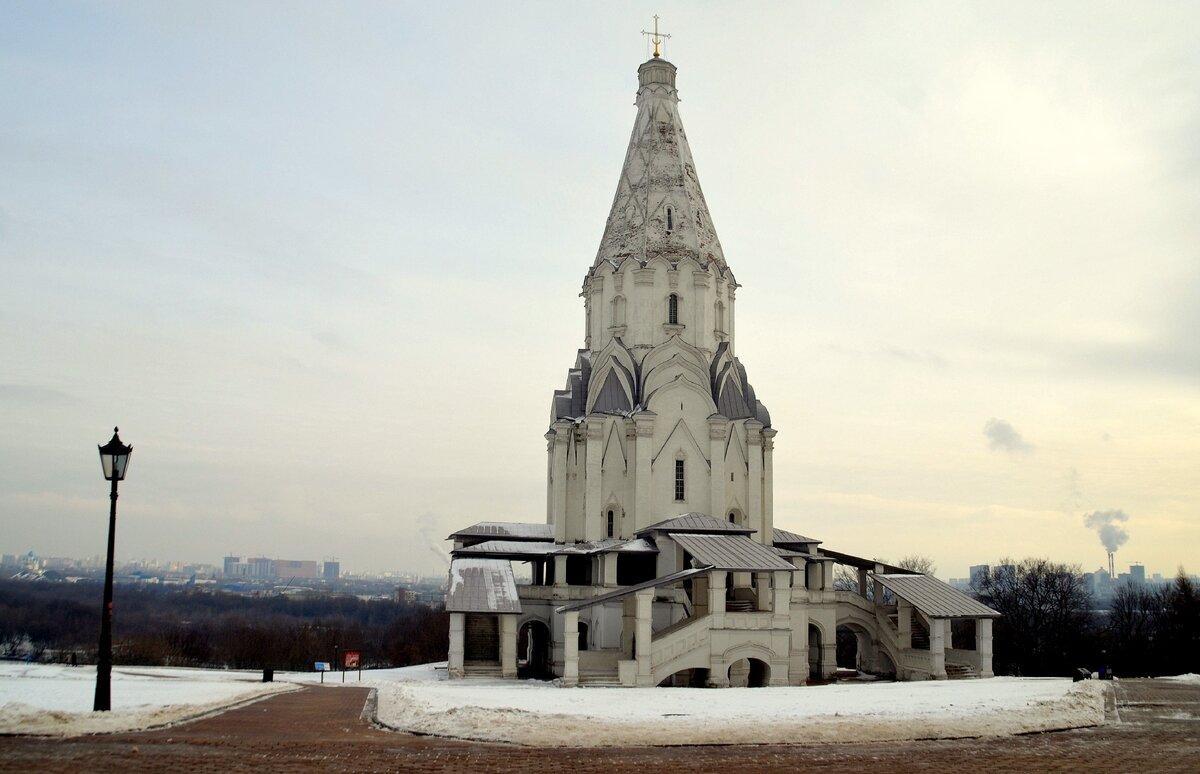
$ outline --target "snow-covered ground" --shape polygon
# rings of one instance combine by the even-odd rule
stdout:
[[[378,721],[394,729],[461,738],[546,746],[611,746],[793,742],[847,742],[1000,735],[1103,724],[1105,682],[1004,678],[986,680],[903,683],[856,682],[798,688],[724,689],[684,689],[562,688],[546,682],[483,680],[447,681],[443,664],[384,670],[345,674],[345,683],[378,689]],[[141,667],[113,668],[113,712],[91,713],[95,668],[0,662],[0,733],[71,735],[133,730],[170,724],[233,706],[270,694],[320,682],[319,673],[275,672],[275,683],[261,684],[261,672]],[[341,674],[330,673],[324,683],[341,685]]]
[[[112,712],[92,713],[96,677],[95,666],[77,667],[0,661],[0,733],[14,733],[62,736],[127,731],[165,725],[227,707],[269,694],[296,689],[293,684],[261,682],[261,672],[141,667],[113,667],[111,688]]]
[[[454,737],[542,746],[629,746],[663,744],[699,744],[853,742],[1001,735],[1102,724],[1106,683],[1095,681],[1072,683],[1069,679],[999,678],[978,680],[896,683],[860,683],[790,688],[728,689],[649,688],[562,688],[534,681],[446,681],[430,666],[395,670],[391,680],[378,681],[378,721],[396,729]]]

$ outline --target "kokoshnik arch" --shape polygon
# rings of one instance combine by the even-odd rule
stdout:
[[[554,391],[547,442],[547,497],[544,523],[482,522],[455,532],[446,609],[450,612],[449,676],[559,677],[563,684],[656,685],[800,685],[835,674],[838,629],[853,635],[855,668],[908,680],[991,675],[991,624],[997,613],[931,577],[821,547],[821,541],[774,527],[773,501],[775,428],[736,354],[735,300],[738,283],[726,259],[701,188],[680,116],[675,66],[658,55],[640,65],[634,127],[601,243],[583,282],[585,337],[563,389]],[[836,564],[853,567],[851,590],[834,589]],[[528,563],[533,583],[516,585],[513,562]]]

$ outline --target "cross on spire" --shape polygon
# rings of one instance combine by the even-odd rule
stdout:
[[[658,58],[661,56],[660,51],[660,44],[663,38],[669,39],[672,35],[665,33],[660,33],[658,27],[659,17],[656,13],[653,17],[654,21],[654,31],[650,32],[644,30],[640,33],[645,36],[652,36],[652,41],[654,45],[653,57]]]

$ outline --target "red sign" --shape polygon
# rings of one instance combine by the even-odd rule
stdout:
[[[356,669],[360,667],[360,652],[356,651],[346,651],[344,654],[344,669]]]

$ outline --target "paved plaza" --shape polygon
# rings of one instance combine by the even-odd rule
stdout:
[[[545,749],[465,742],[381,731],[362,718],[369,691],[355,687],[310,687],[167,729],[148,732],[57,740],[15,736],[0,739],[0,771],[81,772],[171,771],[176,772],[242,771],[333,772],[349,771],[504,772],[637,772],[651,767],[661,772],[794,771],[861,772],[872,766],[891,772],[993,771],[998,772],[1119,772],[1196,771],[1200,765],[1200,684],[1156,680],[1128,680],[1115,683],[1117,720],[1103,727],[1005,738],[848,745],[777,745],[595,749]]]

